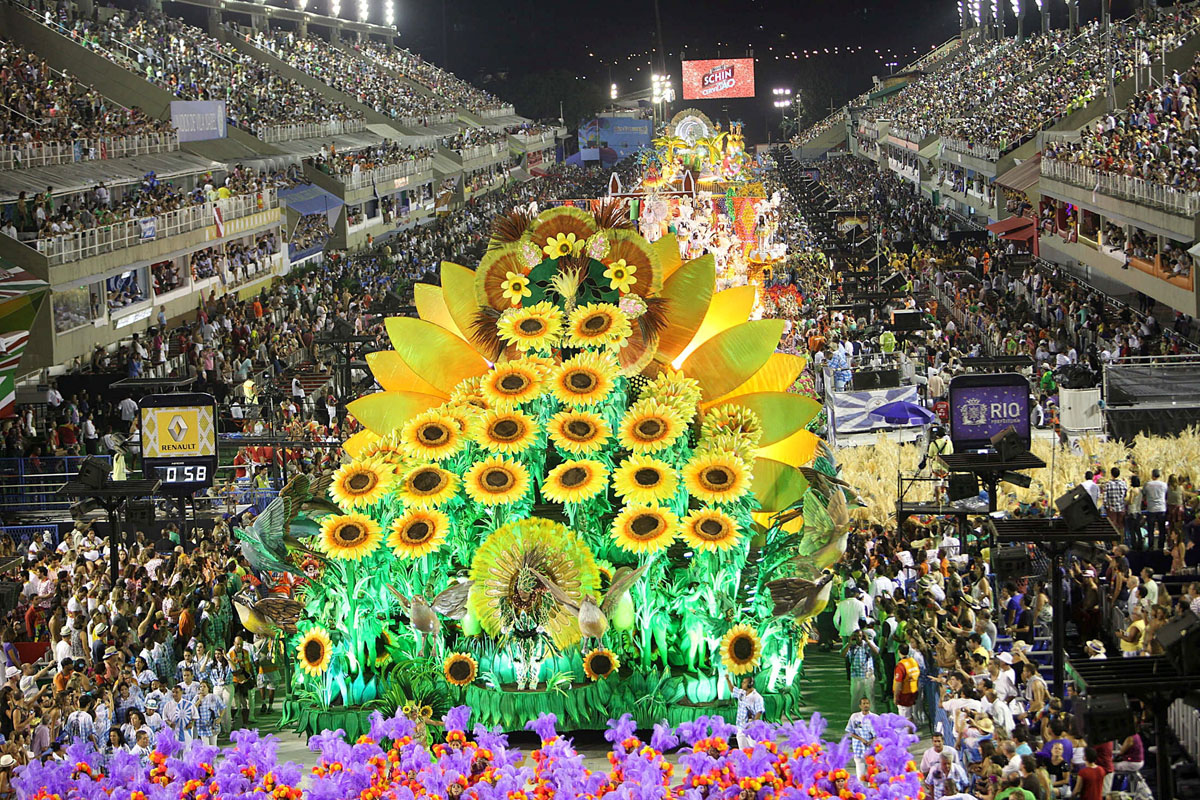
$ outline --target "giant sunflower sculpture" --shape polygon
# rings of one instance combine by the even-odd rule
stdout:
[[[323,573],[306,587],[304,628],[329,630],[327,669],[295,672],[296,689],[328,707],[360,708],[387,694],[389,675],[373,663],[379,632],[391,631],[393,653],[425,662],[491,725],[554,710],[567,725],[595,725],[637,703],[651,679],[667,681],[656,690],[695,702],[671,707],[680,718],[720,700],[716,669],[723,661],[738,673],[763,667],[761,688],[779,713],[797,701],[796,666],[803,647],[803,619],[796,613],[775,618],[769,581],[803,580],[836,557],[845,500],[830,453],[805,427],[821,411],[817,400],[787,392],[806,365],[801,357],[777,352],[783,321],[752,320],[753,286],[716,291],[712,256],[681,263],[673,238],[648,244],[615,206],[555,208],[534,216],[517,212],[497,220],[487,252],[475,270],[443,262],[439,283],[415,286],[416,318],[391,318],[384,323],[393,348],[366,357],[381,391],[353,400],[347,408],[364,429],[344,443],[351,461],[340,470],[334,497],[345,512],[325,519],[320,546],[330,557]],[[788,585],[789,596],[803,595],[804,586]],[[552,676],[558,691],[539,691]],[[583,693],[571,696],[571,675]]]

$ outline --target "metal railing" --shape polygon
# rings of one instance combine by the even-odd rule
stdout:
[[[435,125],[443,125],[452,124],[457,121],[457,114],[450,112],[445,113],[421,115],[397,116],[392,115],[401,124],[410,127],[429,127]]]
[[[70,456],[47,455],[36,458],[0,458],[0,508],[13,512],[26,512],[55,510],[66,511],[77,499],[64,497],[56,493],[64,483],[75,478],[82,463],[87,456],[82,455]],[[111,456],[97,456],[107,463],[111,462]]]
[[[994,162],[999,160],[1001,153],[1001,148],[997,146],[973,143],[966,140],[952,137],[942,137],[946,149]]]
[[[242,195],[167,212],[153,217],[135,218],[108,225],[36,240],[36,250],[46,258],[51,266],[69,263],[192,231],[214,224],[213,205],[220,207],[225,223],[261,211],[279,207],[276,189],[268,187],[255,195]],[[153,220],[152,225],[142,225],[145,220]]]
[[[1041,174],[1098,193],[1139,204],[1159,208],[1180,216],[1193,217],[1200,212],[1200,192],[1181,190],[1135,177],[1100,171],[1083,165],[1054,159],[1043,158],[1041,165]]]
[[[359,133],[365,129],[365,118],[360,118],[309,123],[298,123],[257,126],[255,135],[263,142],[270,143],[312,138],[323,138],[337,135]]]
[[[74,163],[93,160],[105,160],[176,151],[180,148],[177,132],[122,136],[112,136],[66,141],[35,142],[0,146],[0,171]]]
[[[515,116],[514,106],[508,105],[497,108],[480,110],[474,113],[483,118],[490,119],[505,116]]]
[[[554,132],[547,131],[538,133],[522,132],[507,134],[527,145],[534,144],[545,143],[554,139]]]
[[[414,175],[432,169],[432,160],[428,158],[417,159],[417,160],[385,165],[372,169],[356,172],[330,174],[331,176],[343,184],[347,190],[355,190],[369,186],[374,183],[383,182],[406,176]]]
[[[457,148],[450,148],[456,153],[465,161],[470,160],[487,157],[494,157],[498,155],[502,145],[498,144],[488,144],[469,147]]]
[[[919,131],[910,129],[898,124],[893,120],[889,129],[889,135],[904,140],[915,143],[920,143],[928,134],[923,130]]]

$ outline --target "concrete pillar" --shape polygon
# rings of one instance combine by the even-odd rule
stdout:
[[[1068,0],[1067,4],[1069,13],[1069,31],[1071,36],[1075,36],[1079,30],[1079,13],[1078,0]]]
[[[342,33],[340,24],[335,23],[330,26],[330,44],[335,47],[339,47],[342,37]]]
[[[207,8],[206,13],[207,33],[215,38],[219,38],[222,21],[220,8]]]
[[[308,34],[308,21],[307,17],[303,17],[298,24],[297,35],[300,38],[307,38]]]
[[[95,11],[95,5],[93,0],[75,0],[76,12],[79,18],[86,19],[91,19]]]

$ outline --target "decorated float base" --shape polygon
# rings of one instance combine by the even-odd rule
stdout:
[[[736,718],[736,702],[725,692],[718,700],[715,682],[724,678],[669,677],[663,682],[657,677],[631,676],[614,676],[594,683],[578,684],[545,690],[518,691],[511,687],[493,688],[475,685],[466,687],[461,700],[473,708],[473,721],[507,731],[524,730],[526,721],[545,713],[555,714],[563,730],[602,730],[613,719],[629,713],[639,729],[649,729],[663,720],[673,727],[702,717],[718,715],[733,724]],[[329,730],[344,730],[346,740],[352,742],[370,728],[370,715],[377,709],[339,708],[306,708],[299,700],[287,700],[284,719],[293,723],[298,732],[311,736]],[[764,697],[765,718],[773,720],[793,718],[803,707],[798,675],[790,687],[779,686],[773,693],[760,689]]]

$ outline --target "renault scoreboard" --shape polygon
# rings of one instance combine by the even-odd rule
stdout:
[[[156,477],[162,482],[162,492],[172,494],[187,494],[213,486],[217,462],[216,404],[212,395],[191,393],[186,394],[162,394],[146,396],[140,401],[140,420],[143,466],[143,476]]]

